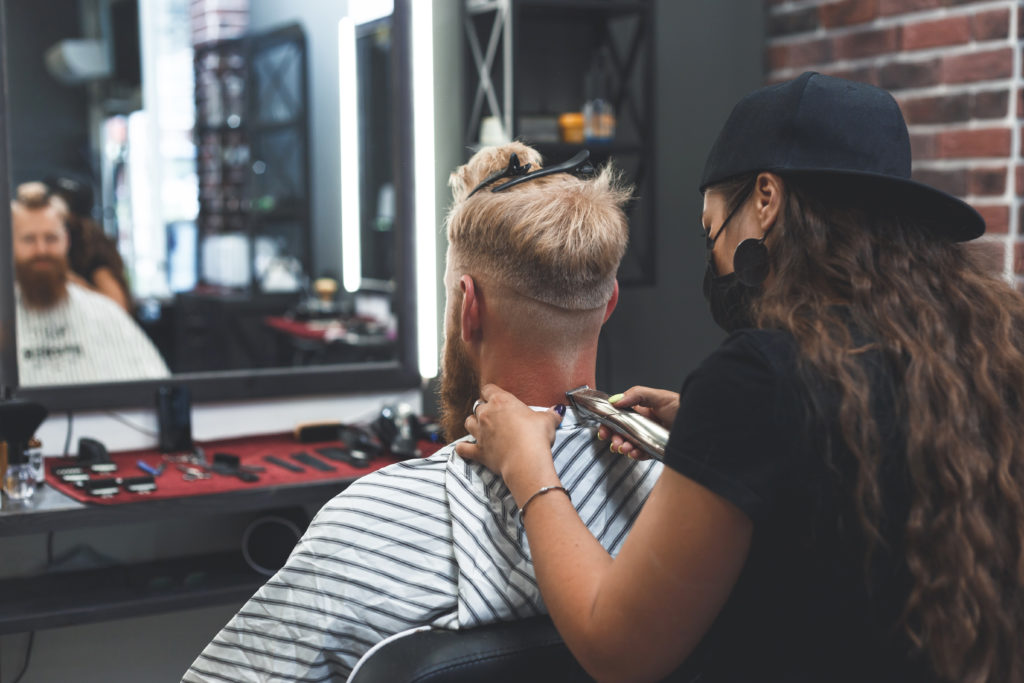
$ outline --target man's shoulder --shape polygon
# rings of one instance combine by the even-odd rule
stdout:
[[[351,484],[349,488],[388,484],[394,486],[401,486],[403,482],[410,482],[443,479],[450,453],[453,452],[453,444],[449,444],[430,456],[405,460],[391,464],[364,475]]]
[[[82,308],[89,308],[91,313],[97,311],[116,317],[128,317],[123,309],[108,297],[102,294],[95,292],[73,282],[68,282],[67,287],[70,304]]]

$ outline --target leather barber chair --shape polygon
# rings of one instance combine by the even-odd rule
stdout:
[[[578,664],[562,641],[549,617],[541,616],[513,622],[495,624],[463,631],[425,629],[394,637],[371,650],[358,663],[347,683],[511,683],[530,682],[589,683],[593,681]]]

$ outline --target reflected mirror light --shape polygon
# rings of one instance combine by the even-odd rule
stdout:
[[[344,17],[338,23],[339,103],[339,124],[341,147],[341,185],[340,190],[342,206],[341,226],[342,232],[343,284],[346,291],[353,293],[359,290],[362,284],[361,251],[361,223],[359,175],[360,162],[359,147],[358,87],[356,63],[356,24],[352,17]]]
[[[437,230],[435,208],[434,161],[434,105],[432,0],[417,0],[412,6],[412,72],[414,120],[413,125],[415,178],[415,198],[417,314],[419,365],[422,376],[428,378],[438,376],[437,294],[436,250]]]

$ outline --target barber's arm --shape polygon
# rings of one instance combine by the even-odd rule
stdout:
[[[527,505],[522,520],[527,533],[536,574],[548,610],[569,648],[587,671],[603,680],[659,680],[674,670],[697,645],[725,602],[742,569],[750,544],[753,524],[736,506],[670,469],[664,471],[616,559],[611,558],[585,527],[568,497],[555,489],[534,497],[542,488],[560,485],[552,463],[550,448],[559,417],[554,411],[536,413],[496,386],[486,385],[482,392],[483,403],[465,425],[478,443],[461,442],[456,449],[461,456],[479,461],[502,476],[519,506]]]

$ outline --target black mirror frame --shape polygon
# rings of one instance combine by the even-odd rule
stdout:
[[[346,394],[420,388],[422,380],[418,369],[415,287],[414,238],[414,165],[401,152],[413,152],[411,60],[411,0],[394,0],[393,18],[395,131],[394,160],[396,192],[396,279],[393,304],[399,320],[398,357],[395,361],[360,364],[314,366],[173,375],[169,379],[95,384],[28,387],[18,387],[13,264],[10,209],[0,211],[0,400],[15,396],[45,405],[50,411],[103,409],[153,406],[157,386],[169,384],[189,386],[195,403],[323,394]],[[7,0],[0,0],[0,175],[0,206],[9,208],[10,198],[7,61],[5,56],[7,29]]]

